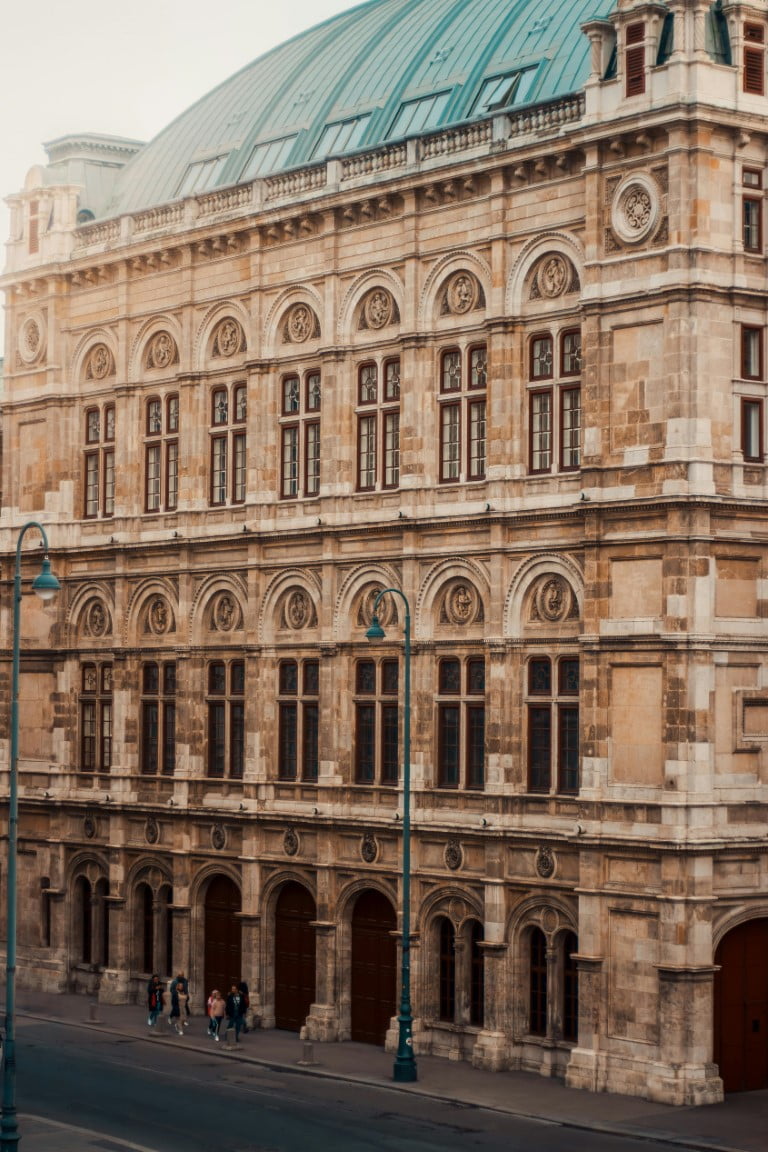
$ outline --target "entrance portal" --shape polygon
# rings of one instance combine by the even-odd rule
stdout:
[[[241,922],[239,916],[241,909],[241,894],[234,882],[227,877],[219,875],[213,878],[208,885],[205,898],[205,931],[204,988],[197,990],[203,1009],[211,989],[218,989],[226,999],[232,983],[239,983],[243,978],[241,951]]]
[[[715,962],[721,969],[715,974],[714,991],[714,1055],[726,1092],[768,1089],[768,919],[756,919],[739,925],[723,938],[716,951]]]
[[[390,1020],[396,1010],[396,986],[397,946],[393,934],[396,929],[396,914],[390,902],[378,891],[366,891],[359,896],[353,911],[351,930],[351,1040],[383,1046]]]
[[[312,923],[316,918],[316,907],[312,896],[301,884],[287,883],[281,890],[277,900],[275,915],[275,1024],[277,1028],[298,1032],[304,1024],[315,996],[316,962],[316,936]]]

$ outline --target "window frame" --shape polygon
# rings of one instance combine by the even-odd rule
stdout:
[[[317,656],[281,658],[277,665],[277,684],[278,736],[276,777],[279,783],[293,783],[316,784],[319,777],[320,660]],[[287,735],[291,734],[290,755],[286,757]],[[294,675],[290,680],[287,673],[292,671]]]
[[[477,654],[440,656],[436,665],[437,687],[435,698],[436,714],[436,774],[435,785],[438,789],[459,792],[481,792],[485,790],[487,765],[487,671],[485,657]],[[458,674],[455,691],[449,682],[448,669],[454,665]],[[473,670],[482,666],[481,687],[474,687]],[[479,727],[482,734],[479,744],[480,763],[477,756],[477,732]]]
[[[355,785],[367,787],[398,787],[401,767],[400,688],[400,657],[388,655],[377,657],[362,657],[355,660],[353,701],[354,717],[353,780]],[[372,674],[369,689],[363,676],[365,671]],[[394,729],[394,749],[392,738]]]
[[[526,792],[535,795],[578,795],[581,781],[580,716],[581,663],[578,654],[566,651],[552,655],[532,654],[526,660],[524,671],[524,690],[526,746]],[[571,676],[575,671],[575,686],[568,681],[569,665]]]

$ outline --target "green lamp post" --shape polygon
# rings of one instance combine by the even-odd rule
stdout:
[[[18,703],[20,659],[20,609],[22,597],[21,568],[21,547],[26,532],[31,528],[36,528],[42,536],[45,551],[40,570],[31,587],[42,600],[50,600],[61,586],[53,573],[47,553],[48,541],[43,526],[32,520],[23,526],[18,537],[16,552],[13,600],[13,639],[11,705],[11,728],[7,884],[6,1000],[5,1032],[3,1041],[2,1096],[2,1118],[0,1122],[0,1152],[16,1152],[19,1140],[16,1106],[15,1001],[17,913],[17,840],[18,818],[18,758],[19,726]]]
[[[415,1082],[418,1077],[412,1037],[413,1021],[410,992],[410,775],[411,768],[410,749],[411,690],[410,685],[410,610],[407,598],[398,588],[386,588],[378,593],[374,602],[372,622],[366,633],[366,637],[370,642],[385,639],[385,633],[379,622],[377,613],[379,604],[383,596],[390,594],[401,597],[405,607],[404,640],[404,698],[403,745],[402,888],[401,1002],[400,1000],[398,1048],[394,1064],[393,1078],[397,1083]]]

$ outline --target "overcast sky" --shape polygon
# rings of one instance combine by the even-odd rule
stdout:
[[[3,198],[21,189],[30,166],[46,162],[42,144],[67,134],[90,131],[148,140],[194,101],[268,49],[340,11],[356,6],[356,0],[175,0],[38,0],[3,4],[0,0],[0,41],[3,45],[0,66],[0,242],[6,243],[10,222]],[[5,264],[4,246],[0,251],[0,267]]]

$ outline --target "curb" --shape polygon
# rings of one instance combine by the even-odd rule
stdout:
[[[231,1056],[245,1063],[279,1072],[362,1085],[400,1094],[421,1096],[438,1102],[497,1113],[532,1122],[544,1123],[550,1126],[665,1144],[698,1152],[745,1152],[743,1147],[708,1142],[704,1143],[664,1130],[654,1130],[628,1125],[606,1124],[596,1120],[590,1122],[569,1118],[553,1117],[494,1104],[444,1094],[418,1084],[404,1085],[364,1075],[333,1070],[300,1061],[288,1063],[255,1056],[231,1046],[210,1047],[199,1043],[194,1037],[186,1036],[192,1042],[184,1046],[209,1055],[216,1054],[223,1058]],[[20,1009],[18,1016],[125,1037],[141,1042],[176,1046],[178,1036],[157,1031],[147,1034],[129,1032],[99,1020],[74,1020]]]

